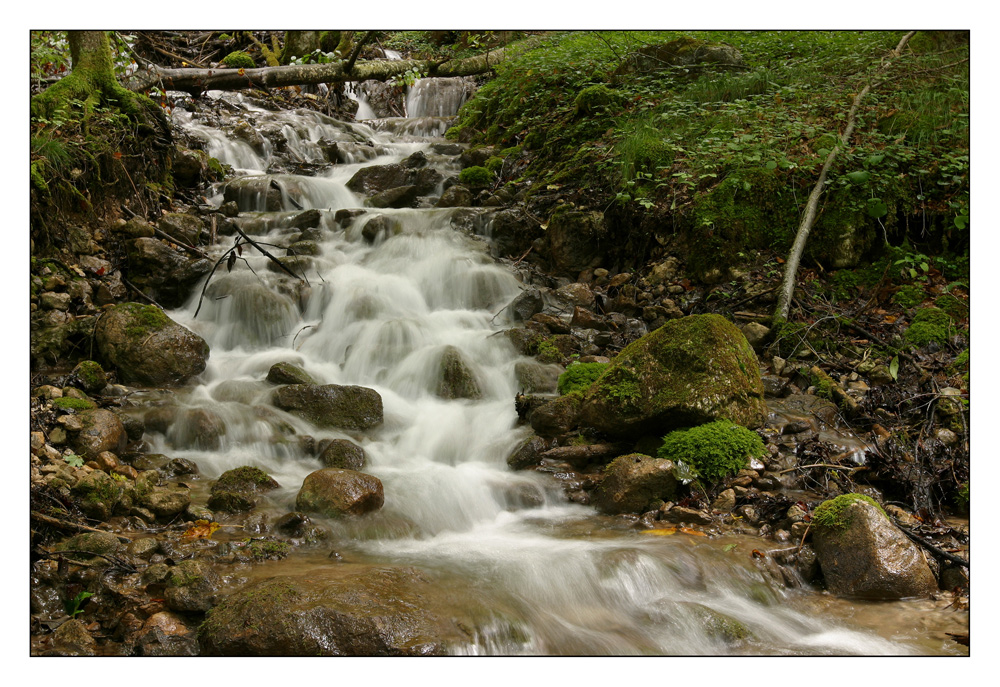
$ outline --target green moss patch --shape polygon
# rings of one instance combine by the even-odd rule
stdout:
[[[224,57],[221,62],[227,67],[234,68],[253,68],[256,66],[252,57],[242,51],[233,51]]]
[[[557,389],[562,396],[575,391],[582,391],[591,385],[604,371],[608,367],[608,363],[573,363],[560,376],[557,383]]]
[[[681,461],[694,468],[701,477],[714,482],[748,467],[750,458],[762,458],[767,452],[759,434],[726,420],[720,420],[689,429],[671,432],[664,437],[663,444],[657,452],[657,456],[677,462]]]
[[[473,166],[464,169],[460,172],[459,177],[460,183],[473,187],[481,187],[489,185],[494,180],[495,176],[490,170],[482,166]]]
[[[850,525],[850,521],[845,516],[845,509],[855,502],[862,501],[873,505],[885,516],[885,512],[880,505],[867,495],[851,493],[852,494],[843,494],[833,499],[823,502],[814,512],[812,518],[812,524],[821,527],[828,527],[838,529],[844,529]]]
[[[923,346],[933,342],[944,344],[954,330],[952,318],[948,313],[938,308],[923,308],[918,310],[911,323],[904,334],[905,339],[914,345]]]
[[[52,399],[51,403],[55,407],[64,410],[85,410],[97,408],[97,404],[92,401],[87,399],[83,399],[67,397]]]

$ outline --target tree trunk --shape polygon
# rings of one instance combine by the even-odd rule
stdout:
[[[131,86],[133,90],[141,91],[156,86],[168,90],[178,90],[196,95],[207,90],[237,90],[247,88],[271,88],[296,85],[373,80],[384,81],[412,69],[430,76],[466,76],[484,73],[511,56],[513,50],[526,50],[538,44],[539,36],[520,43],[466,59],[437,62],[429,60],[376,60],[355,63],[349,74],[345,68],[345,61],[324,64],[294,65],[248,69],[158,69],[135,80]]]
[[[872,84],[868,84],[856,96],[849,112],[845,129],[840,138],[840,144],[833,147],[822,168],[820,175],[810,195],[791,250],[787,260],[781,288],[778,296],[774,317],[775,322],[787,320],[795,284],[797,272],[804,248],[817,214],[819,203],[828,173],[842,146],[846,147],[854,130],[856,114],[861,102],[870,90]],[[916,33],[912,31],[905,35],[883,63],[879,70],[884,70],[892,59],[898,57],[906,43]]]

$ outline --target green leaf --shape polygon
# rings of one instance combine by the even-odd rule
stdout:
[[[858,184],[862,184],[868,181],[871,175],[868,171],[856,171],[847,174],[846,177],[853,183]]]
[[[954,224],[957,229],[963,230],[967,227],[969,219],[969,215],[959,215],[954,218]]]
[[[894,381],[897,380],[898,375],[899,363],[899,356],[894,356],[889,366],[889,372]]]
[[[867,214],[873,218],[880,218],[886,215],[888,210],[887,206],[881,199],[875,198],[870,198],[867,203]]]
[[[880,154],[872,154],[867,159],[868,164],[873,165],[877,165],[883,160],[885,156]]]
[[[770,161],[765,164],[765,168],[769,170],[773,170],[777,168],[778,164],[774,161]]]
[[[71,454],[64,457],[64,461],[71,466],[78,468],[83,466],[84,462],[83,458],[75,454]]]
[[[920,267],[924,273],[929,272],[929,266],[927,262],[921,262]]]
[[[723,550],[727,552],[732,551],[738,545],[735,543],[731,543],[724,546]]]

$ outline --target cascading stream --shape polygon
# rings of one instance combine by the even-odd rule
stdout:
[[[258,465],[283,486],[271,495],[275,515],[293,510],[302,479],[322,465],[300,448],[292,433],[321,439],[348,438],[363,446],[370,462],[363,470],[384,482],[385,506],[380,512],[352,520],[330,521],[336,547],[346,559],[412,566],[454,577],[518,613],[485,620],[467,645],[450,647],[456,653],[618,654],[822,653],[899,654],[924,652],[915,633],[896,626],[881,632],[847,623],[854,608],[847,602],[773,584],[750,560],[749,550],[760,541],[642,536],[565,499],[549,475],[508,470],[505,460],[527,432],[516,426],[514,365],[522,359],[499,333],[506,324],[502,310],[520,291],[518,280],[487,257],[483,240],[452,228],[462,209],[372,210],[345,185],[362,166],[400,161],[419,150],[447,177],[458,172],[454,161],[432,152],[447,123],[435,118],[344,123],[309,112],[278,113],[248,110],[233,100],[259,129],[280,131],[287,157],[306,162],[320,162],[323,147],[335,142],[344,157],[315,176],[283,174],[258,178],[281,187],[281,211],[264,211],[266,188],[241,198],[240,225],[256,240],[282,244],[291,232],[281,224],[301,208],[322,211],[319,250],[306,270],[308,287],[269,269],[267,259],[248,249],[232,272],[215,274],[197,319],[198,298],[169,315],[206,338],[213,352],[200,382],[180,402],[212,410],[225,422],[225,432],[210,451],[176,427],[154,440],[154,449],[195,461],[207,480],[239,465]],[[294,362],[323,383],[357,385],[375,389],[384,400],[383,426],[363,434],[319,429],[268,404],[267,370],[277,362]],[[247,174],[246,182],[275,167],[277,152],[235,140],[183,113],[176,122],[204,140],[211,155]],[[440,398],[442,356],[457,349],[476,380],[478,399]],[[746,643],[730,644],[703,621],[706,612],[737,620],[754,634]],[[330,565],[329,561],[302,553],[274,568]],[[392,229],[365,241],[365,224],[380,214]],[[343,229],[332,218],[341,209],[367,209]],[[457,104],[433,110],[435,117],[453,115]],[[901,603],[882,607],[905,616],[907,607]]]

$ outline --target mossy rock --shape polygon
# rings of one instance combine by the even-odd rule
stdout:
[[[300,367],[288,362],[281,362],[273,365],[269,370],[266,379],[266,381],[272,384],[317,384],[319,382]]]
[[[884,515],[886,515],[882,507],[869,496],[857,493],[841,494],[830,500],[825,501],[813,512],[812,523],[817,527],[826,527],[840,530],[845,529],[851,524],[849,518],[845,512],[850,505],[858,501],[866,502],[873,506]]]
[[[51,402],[54,407],[63,410],[85,410],[97,408],[97,404],[91,400],[67,397],[61,397],[52,400]]]
[[[471,367],[457,347],[448,345],[444,349],[439,363],[440,375],[435,394],[441,398],[448,399],[476,399],[481,398],[482,394],[481,388]]]
[[[353,430],[366,430],[383,424],[383,406],[381,396],[375,391],[366,387],[329,385],[293,384],[276,389],[273,397],[275,405],[319,426]]]
[[[97,345],[103,356],[117,367],[124,381],[154,386],[181,384],[205,370],[209,353],[208,344],[199,336],[173,321],[155,306],[132,303],[125,303],[106,311],[94,329]]]
[[[767,411],[757,357],[746,339],[737,327],[720,315],[694,315],[670,321],[657,330],[638,339],[623,350],[596,381],[585,391],[581,419],[583,423],[612,436],[636,437],[669,429],[694,426],[724,418],[745,427],[756,428],[765,422]]]
[[[275,489],[280,486],[272,477],[262,470],[253,466],[242,466],[223,473],[211,488],[207,506],[213,510],[234,513],[252,510],[259,502],[261,493]]]
[[[91,360],[85,360],[77,364],[72,371],[68,382],[88,393],[94,393],[102,390],[107,384],[107,377],[105,372],[99,363]]]

